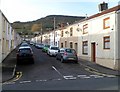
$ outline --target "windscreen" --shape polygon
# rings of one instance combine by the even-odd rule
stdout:
[[[52,50],[59,50],[59,48],[57,47],[51,47]]]
[[[65,51],[68,53],[75,53],[76,51],[72,49],[66,49]]]

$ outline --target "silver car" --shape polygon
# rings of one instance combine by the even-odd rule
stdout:
[[[59,48],[55,46],[50,46],[48,49],[47,54],[50,56],[56,56],[56,55],[58,52]]]
[[[69,62],[74,61],[76,64],[78,61],[78,59],[77,54],[75,50],[70,48],[61,48],[58,52],[56,56],[56,59],[61,61],[62,62],[71,61]]]

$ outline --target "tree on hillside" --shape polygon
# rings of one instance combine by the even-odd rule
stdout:
[[[31,29],[32,32],[36,32],[41,30],[42,26],[42,24],[33,24],[32,28]]]

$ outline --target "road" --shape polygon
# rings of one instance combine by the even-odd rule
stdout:
[[[33,46],[32,47],[34,54],[35,62],[36,63],[32,65],[30,64],[17,65],[16,70],[19,76],[15,77],[14,79],[7,83],[3,84],[3,90],[118,90],[118,77],[109,77],[98,75],[94,73],[87,71],[86,67],[82,66],[79,61],[77,64],[72,62],[68,63],[62,63],[59,61],[54,58],[56,57],[51,57],[49,56],[45,53],[40,50],[42,49],[38,49]]]

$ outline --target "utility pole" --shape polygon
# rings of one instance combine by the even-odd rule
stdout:
[[[55,44],[55,23],[56,25],[55,20],[55,16],[54,19],[54,46]]]

